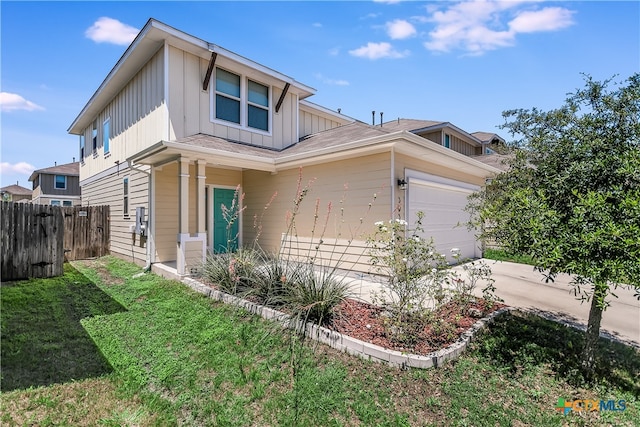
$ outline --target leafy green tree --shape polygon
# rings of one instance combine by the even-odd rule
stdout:
[[[603,312],[608,305],[607,298],[619,286],[633,286],[639,298],[640,275],[640,74],[636,74],[617,84],[611,79],[599,83],[585,74],[585,87],[568,94],[563,107],[549,111],[517,109],[504,112],[505,123],[502,127],[518,139],[511,144],[507,171],[498,175],[486,188],[472,197],[468,207],[473,214],[472,225],[476,227],[485,241],[494,242],[510,252],[531,255],[538,269],[551,281],[559,272],[572,274],[575,294],[584,300],[592,300],[581,361],[586,378],[593,376],[595,365],[595,352]]]

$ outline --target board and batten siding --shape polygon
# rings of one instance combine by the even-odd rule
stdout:
[[[146,260],[146,239],[135,234],[130,231],[130,226],[135,225],[136,213],[136,207],[144,207],[147,215],[144,220],[148,220],[149,208],[148,204],[149,182],[149,167],[138,166],[147,173],[131,168],[125,168],[119,171],[111,169],[112,173],[82,186],[83,195],[82,200],[82,206],[91,206],[110,205],[110,252],[130,259],[140,265],[144,264]],[[124,212],[124,180],[127,176],[129,180],[129,204],[128,216]]]
[[[332,238],[365,240],[367,233],[373,232],[373,224],[377,221],[387,219],[391,210],[390,184],[390,153],[383,153],[307,167],[281,171],[274,175],[258,171],[244,171],[243,190],[246,196],[243,228],[245,245],[249,245],[254,241],[257,231],[254,227],[254,216],[262,227],[259,243],[266,250],[275,252],[279,249],[282,235],[287,229],[287,211],[293,211],[300,173],[302,174],[300,182],[302,189],[308,185],[310,189],[300,206],[296,219],[297,236],[320,238],[326,220],[325,240],[328,241]],[[316,204],[318,202],[318,220],[313,233]],[[268,208],[264,208],[277,191],[277,194]]]
[[[297,96],[290,92],[286,95],[279,112],[275,114],[275,107],[284,87],[284,82],[279,82],[243,68],[221,56],[217,57],[215,65],[240,75],[244,82],[248,77],[271,88],[270,111],[272,118],[270,135],[259,132],[253,132],[249,129],[225,124],[220,121],[212,121],[211,111],[212,107],[212,92],[215,93],[215,69],[207,91],[203,90],[203,80],[208,67],[208,60],[187,52],[176,47],[170,46],[168,66],[169,86],[168,108],[169,114],[169,136],[171,140],[200,133],[216,136],[230,140],[267,148],[281,149],[298,141],[297,118]]]
[[[123,162],[130,156],[162,140],[166,133],[166,119],[164,95],[164,50],[160,49],[111,101],[101,113],[96,117],[97,127],[97,152],[92,154],[92,124],[84,131],[85,141],[85,158],[81,159],[80,172],[80,180],[82,181],[113,166],[116,161]],[[104,153],[103,138],[103,124],[108,118],[110,123],[110,148],[108,153]]]
[[[299,138],[337,127],[343,124],[333,119],[301,108],[300,111]]]

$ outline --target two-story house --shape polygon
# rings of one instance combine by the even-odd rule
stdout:
[[[434,236],[440,248],[458,246],[466,257],[479,255],[476,240],[464,227],[455,227],[466,218],[463,209],[468,195],[498,171],[455,150],[458,139],[468,138],[475,154],[479,142],[450,124],[449,147],[403,128],[394,129],[390,124],[373,127],[308,101],[316,90],[286,75],[223,48],[151,19],[143,28],[68,129],[70,133],[80,135],[80,180],[84,203],[111,205],[111,252],[148,265],[174,265],[178,275],[188,274],[200,265],[208,251],[230,250],[229,235],[238,236],[230,245],[252,243],[259,233],[259,245],[268,250],[279,249],[298,188],[314,181],[296,219],[297,236],[312,239],[317,201],[330,216],[322,245],[337,245],[344,240],[363,240],[365,231],[372,231],[374,222],[391,218],[398,207],[410,222],[419,210],[428,212],[424,232]],[[240,207],[239,218],[230,225],[224,211],[235,202]],[[355,261],[346,268],[367,268]]]
[[[72,206],[81,204],[81,191],[79,181],[79,162],[75,162],[61,165],[56,164],[51,167],[36,170],[30,175],[29,179],[32,183],[33,187],[32,196],[32,203],[39,204],[47,204],[59,206]]]

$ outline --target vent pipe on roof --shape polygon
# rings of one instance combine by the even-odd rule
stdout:
[[[54,166],[57,166],[57,162],[54,162]]]
[[[375,111],[376,110],[372,111],[372,125],[375,126]]]
[[[72,157],[73,163],[75,163],[75,157]]]
[[[338,108],[337,110],[338,114],[341,114],[341,108]]]
[[[383,112],[380,112],[380,125],[382,128],[383,124]]]

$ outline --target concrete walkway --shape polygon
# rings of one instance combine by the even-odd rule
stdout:
[[[507,305],[532,311],[544,316],[586,328],[590,306],[590,302],[581,303],[572,293],[573,288],[569,283],[571,279],[569,275],[561,275],[553,282],[545,283],[544,276],[529,265],[490,260],[483,260],[491,267],[496,289],[496,295],[504,300]],[[607,299],[611,304],[603,314],[601,331],[629,344],[640,347],[640,302],[634,295],[634,290],[619,288],[614,291],[618,298],[611,296]],[[380,289],[380,284],[372,276],[350,272],[349,276],[354,293],[364,300],[371,301],[371,292]],[[481,296],[481,289],[477,289],[477,294]]]

